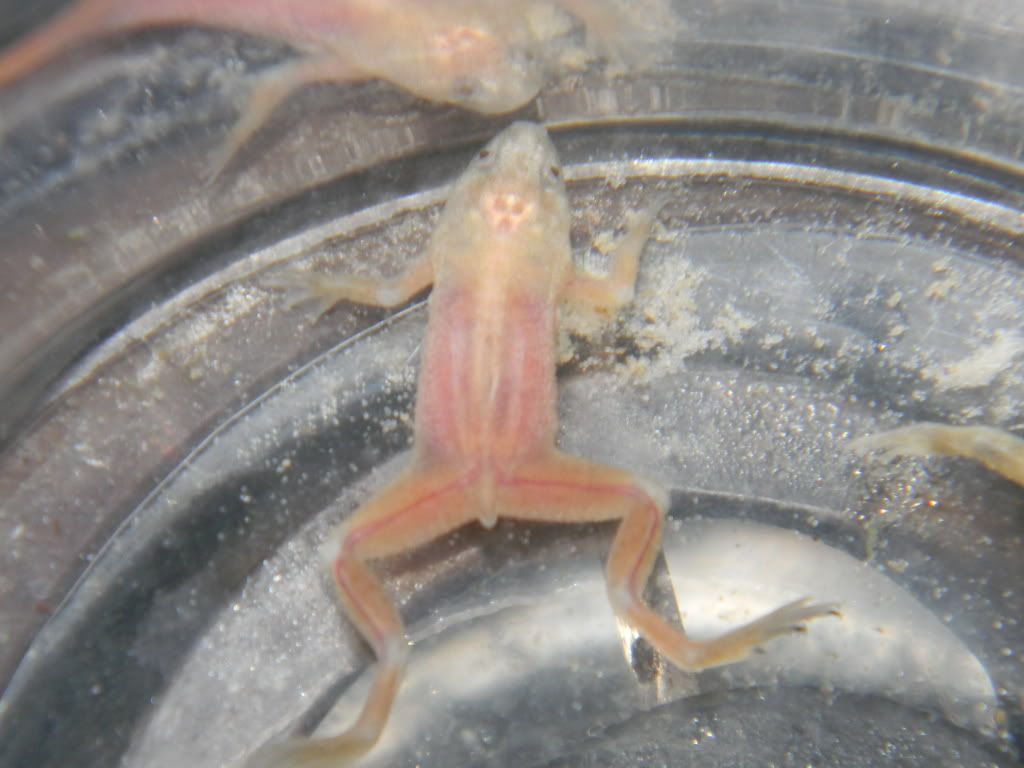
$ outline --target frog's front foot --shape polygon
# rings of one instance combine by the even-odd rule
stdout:
[[[335,306],[346,298],[347,277],[331,276],[310,272],[299,271],[292,269],[284,272],[264,282],[264,286],[282,294],[286,306],[291,310],[310,304],[314,309],[318,317],[327,313]]]

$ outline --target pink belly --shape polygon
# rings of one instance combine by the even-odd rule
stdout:
[[[435,295],[431,301],[431,315],[424,349],[416,411],[416,440],[418,449],[434,459],[510,463],[530,458],[553,444],[555,428],[554,310],[543,303],[527,299],[507,298],[503,308],[492,313],[477,307],[468,295]]]

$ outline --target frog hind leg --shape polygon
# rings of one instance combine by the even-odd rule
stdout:
[[[117,0],[80,0],[55,13],[53,17],[12,45],[0,51],[0,89],[46,66],[70,49],[114,32],[118,26],[111,23],[112,12],[125,4]],[[122,29],[131,25],[121,25]]]
[[[812,604],[806,597],[787,604],[758,619],[715,638],[697,641],[689,638],[681,628],[673,626],[644,603],[641,596],[659,547],[667,496],[663,491],[627,472],[551,451],[551,455],[522,468],[502,482],[497,509],[502,517],[543,522],[575,523],[621,520],[605,567],[608,592],[615,613],[676,666],[691,672],[743,660],[757,647],[775,637],[802,630],[805,622],[822,616],[838,614],[835,605]]]
[[[414,463],[403,475],[360,508],[345,524],[338,554],[331,567],[340,601],[346,613],[375,652],[377,663],[369,693],[357,719],[347,730],[336,736],[269,744],[258,751],[247,764],[248,768],[333,768],[350,764],[375,744],[386,723],[398,687],[408,651],[405,630],[393,600],[367,565],[368,561],[413,549],[476,519],[474,502],[464,491],[462,472],[433,467],[428,470]]]

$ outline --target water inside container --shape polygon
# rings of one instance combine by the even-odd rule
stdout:
[[[700,81],[686,56],[672,69],[613,84],[585,82],[541,95],[568,184],[577,258],[597,271],[629,211],[668,196],[643,260],[635,303],[597,336],[572,328],[561,338],[559,444],[567,452],[635,470],[672,490],[669,521],[647,595],[654,607],[698,638],[712,635],[803,595],[840,604],[841,617],[823,619],[736,665],[689,675],[675,669],[614,618],[605,593],[603,567],[613,529],[502,523],[488,532],[474,525],[381,566],[415,642],[406,676],[383,740],[359,765],[436,766],[1015,765],[1022,718],[1021,488],[972,462],[951,458],[871,461],[848,450],[852,438],[909,422],[988,423],[1016,429],[1024,396],[1020,182],[1008,167],[931,143],[809,127],[809,121],[749,120],[726,107],[752,87],[738,82],[707,97],[721,114],[679,114],[679,100]],[[337,732],[350,722],[363,698],[374,658],[338,608],[327,568],[339,523],[401,468],[412,436],[411,415],[426,312],[422,301],[395,312],[344,307],[324,317],[288,301],[274,282],[297,268],[393,273],[418,254],[436,221],[447,187],[480,145],[472,130],[306,191],[290,192],[220,228],[204,224],[169,266],[118,290],[114,304],[134,311],[80,359],[5,456],[5,508],[38,510],[46,526],[12,540],[24,563],[81,524],[67,509],[124,508],[123,523],[94,522],[89,566],[36,636],[0,704],[0,764],[82,766],[232,766],[273,737]],[[646,110],[639,117],[573,112],[608,100]],[[243,173],[233,195],[253,193]],[[869,98],[852,85],[850,105]]]

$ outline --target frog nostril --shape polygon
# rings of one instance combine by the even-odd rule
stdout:
[[[507,192],[494,195],[491,206],[494,211],[502,214],[507,213],[517,216],[522,215],[525,211],[527,206],[523,199],[517,194]]]
[[[452,84],[452,92],[454,96],[463,99],[468,99],[473,98],[482,91],[479,82],[471,78],[463,77],[455,80]]]
[[[484,204],[484,209],[490,224],[496,231],[508,233],[520,227],[531,214],[532,206],[530,200],[517,192],[504,191],[502,192],[493,192],[485,197]]]
[[[485,32],[479,29],[465,26],[456,26],[435,35],[433,39],[435,48],[439,53],[450,56],[466,52],[486,41],[488,36]]]

